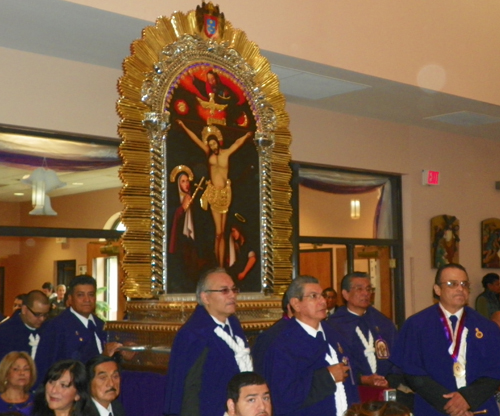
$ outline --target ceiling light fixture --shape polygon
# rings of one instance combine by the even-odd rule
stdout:
[[[32,202],[34,209],[28,213],[31,215],[50,215],[54,216],[58,214],[52,209],[50,199],[47,193],[58,188],[64,187],[66,184],[59,179],[55,171],[48,169],[46,160],[44,157],[42,167],[35,169],[28,178],[20,180],[23,182],[32,186]]]

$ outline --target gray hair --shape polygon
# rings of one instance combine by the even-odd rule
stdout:
[[[198,281],[196,289],[196,299],[198,304],[202,306],[204,306],[204,305],[201,299],[201,293],[205,292],[208,288],[207,282],[210,275],[218,273],[222,273],[227,274],[227,272],[224,268],[220,267],[216,267],[218,268],[214,268],[210,269],[203,273]]]
[[[352,286],[352,279],[355,278],[364,278],[370,280],[370,276],[366,273],[362,272],[353,272],[344,276],[342,280],[341,286],[341,290],[345,290],[348,292],[351,290]]]
[[[297,298],[302,301],[304,293],[304,288],[305,284],[318,284],[319,282],[317,278],[308,275],[304,275],[298,277],[291,282],[286,292],[289,301],[293,298]]]

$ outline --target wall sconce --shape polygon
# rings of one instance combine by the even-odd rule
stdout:
[[[43,166],[34,170],[28,178],[20,180],[22,182],[32,186],[32,202],[34,209],[28,213],[31,215],[50,215],[54,216],[58,214],[52,209],[50,199],[47,193],[55,189],[60,188],[67,184],[61,181],[60,181],[55,171],[54,171]],[[43,164],[46,165],[45,158]]]
[[[355,219],[355,220],[360,218],[360,201],[358,200],[351,200],[350,203],[350,209],[351,207],[350,213],[351,219]]]

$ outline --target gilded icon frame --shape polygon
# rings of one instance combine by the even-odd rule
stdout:
[[[291,186],[290,149],[291,135],[288,129],[289,119],[285,109],[285,100],[279,89],[279,82],[267,59],[261,55],[258,46],[249,40],[244,32],[232,26],[212,3],[204,4],[187,13],[177,12],[168,17],[158,17],[155,26],[145,27],[141,38],[131,44],[132,55],[123,61],[124,73],[118,83],[119,97],[117,108],[120,119],[118,131],[121,138],[120,153],[123,163],[119,173],[124,185],[119,196],[124,205],[122,220],[127,229],[122,238],[125,254],[123,264],[125,275],[122,290],[127,297],[137,299],[151,299],[168,292],[168,281],[177,277],[169,276],[168,249],[168,217],[169,167],[166,163],[169,137],[175,129],[171,121],[171,111],[165,111],[165,104],[173,90],[179,86],[181,75],[189,72],[189,68],[204,64],[216,67],[221,71],[228,71],[238,82],[245,94],[255,120],[253,139],[258,157],[258,201],[259,213],[258,234],[260,238],[259,246],[260,294],[281,293],[291,279]]]

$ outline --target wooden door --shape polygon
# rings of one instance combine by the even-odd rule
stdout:
[[[333,285],[333,267],[332,260],[333,254],[332,249],[310,249],[306,250],[300,250],[300,275],[309,275],[318,279],[320,285],[324,289]]]

